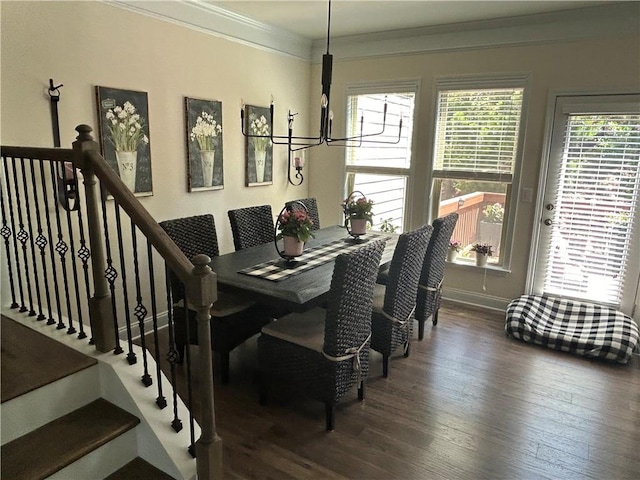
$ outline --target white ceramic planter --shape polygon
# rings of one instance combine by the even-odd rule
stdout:
[[[284,255],[292,257],[299,256],[303,253],[304,242],[299,241],[297,237],[285,236],[283,237],[284,247]]]
[[[446,261],[450,263],[454,263],[457,257],[458,253],[455,249],[449,249],[447,252],[447,254]]]
[[[358,235],[362,235],[366,234],[366,228],[367,220],[365,219],[356,219],[350,218],[352,219],[349,219],[350,224],[350,228],[351,234]]]
[[[480,267],[485,267],[487,263],[488,256],[486,255],[480,254],[476,252],[476,265]]]

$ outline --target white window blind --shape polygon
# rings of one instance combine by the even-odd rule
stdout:
[[[640,184],[640,115],[610,114],[574,114],[568,116],[558,178],[553,231],[545,280],[544,291],[551,294],[558,293],[614,304],[620,304],[625,273],[630,259],[629,254],[633,223],[638,207]]]
[[[367,139],[370,143],[364,143],[360,146],[355,148],[348,148],[347,159],[347,165],[354,166],[384,167],[391,168],[409,168],[411,157],[411,141],[412,137],[415,96],[415,92],[405,92],[401,93],[385,93],[350,95],[347,102],[348,136],[369,135],[375,135]],[[390,143],[396,141],[398,137],[398,127],[401,116],[403,121],[401,136],[399,143]],[[385,100],[387,104],[386,123],[383,134],[377,135],[383,128],[384,108]],[[361,126],[361,117],[364,121]]]
[[[519,140],[524,88],[500,88],[498,89],[460,89],[442,90],[438,93],[438,104],[434,156],[434,178],[462,178],[495,181],[511,182],[515,166]]]

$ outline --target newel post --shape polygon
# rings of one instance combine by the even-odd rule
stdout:
[[[91,135],[92,128],[87,125],[80,125],[75,128],[79,135],[73,145],[73,163],[75,168],[80,168],[84,179],[86,208],[92,267],[94,294],[89,303],[89,314],[94,344],[98,351],[105,352],[113,350],[116,346],[116,332],[113,315],[111,297],[104,273],[106,269],[105,255],[102,240],[104,236],[101,229],[99,202],[99,194],[96,185],[96,178],[90,161],[84,153],[91,151],[99,152],[98,144],[93,139]]]
[[[210,324],[211,319],[210,312],[211,307],[217,298],[216,281],[216,276],[208,265],[211,260],[208,256],[201,254],[191,259],[194,265],[192,281],[187,284],[187,297],[197,312],[198,337],[199,345],[199,364],[198,368],[201,404],[201,436],[196,442],[197,475],[199,479],[223,479],[223,461],[222,440],[217,434],[215,423],[213,376]]]

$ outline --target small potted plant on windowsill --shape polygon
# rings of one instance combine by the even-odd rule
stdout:
[[[460,250],[461,250],[462,244],[460,241],[456,240],[450,240],[447,255],[446,261],[450,263],[454,263]]]
[[[486,243],[477,243],[473,245],[471,251],[476,252],[476,265],[481,267],[485,267],[487,262],[488,257],[493,256],[492,246]]]

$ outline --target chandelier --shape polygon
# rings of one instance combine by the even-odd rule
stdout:
[[[304,157],[295,156],[292,162],[292,154],[299,151],[324,144],[330,146],[359,147],[365,144],[396,144],[400,142],[402,129],[402,115],[399,122],[397,138],[392,141],[370,139],[384,133],[386,128],[387,103],[385,98],[380,131],[365,134],[363,130],[364,126],[364,115],[359,116],[359,134],[352,136],[337,138],[332,137],[332,130],[334,114],[330,107],[330,93],[332,78],[333,55],[329,53],[331,17],[331,0],[328,1],[327,40],[327,50],[322,59],[322,87],[319,135],[314,137],[300,136],[293,136],[293,128],[294,118],[297,113],[288,112],[288,135],[274,135],[272,127],[267,135],[258,135],[245,132],[244,104],[241,109],[241,127],[243,136],[249,138],[269,138],[273,144],[288,146],[288,182],[293,185],[300,185],[303,181],[302,169],[304,165]],[[273,127],[274,111],[273,96],[270,103],[270,123]],[[295,182],[291,178],[292,167],[296,170],[295,178],[299,181]]]

